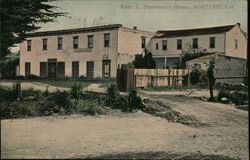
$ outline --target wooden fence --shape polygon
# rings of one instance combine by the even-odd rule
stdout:
[[[118,69],[117,72],[117,86],[120,91],[127,91],[131,88],[136,87],[141,87],[145,88],[149,87],[168,86],[181,86],[183,81],[184,76],[190,73],[191,71],[192,70],[184,69]]]

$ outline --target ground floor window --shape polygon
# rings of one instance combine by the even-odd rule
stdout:
[[[26,62],[25,65],[25,76],[29,76],[31,73],[31,63],[30,62]]]
[[[74,78],[78,78],[79,76],[79,62],[77,61],[73,61],[72,64],[72,77]]]
[[[108,78],[112,75],[110,75],[111,69],[111,61],[109,60],[103,60],[102,71],[103,69],[103,78]]]
[[[40,62],[40,77],[47,77],[47,62]]]
[[[65,62],[57,62],[57,77],[65,77]]]

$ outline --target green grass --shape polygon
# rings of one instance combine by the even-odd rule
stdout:
[[[152,91],[164,91],[177,90],[181,90],[196,89],[205,89],[204,87],[189,85],[191,86],[167,86],[153,87],[145,88],[145,90]]]
[[[66,79],[68,80],[51,79],[35,79],[33,80],[3,80],[3,82],[11,82],[13,83],[18,81],[21,82],[35,82],[42,83],[57,87],[70,88],[71,88],[71,86],[75,83],[73,82],[77,82],[80,83],[83,87],[84,88],[90,85],[93,82],[89,82],[81,81],[72,80]]]

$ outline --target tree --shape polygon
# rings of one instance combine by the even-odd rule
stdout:
[[[207,71],[208,82],[209,86],[210,96],[209,101],[215,101],[213,93],[213,88],[215,84],[215,80],[216,80],[214,77],[214,71],[213,71],[215,66],[213,61],[210,61],[209,64]]]
[[[21,42],[25,39],[27,32],[32,32],[42,27],[38,26],[43,23],[52,22],[59,16],[64,16],[68,13],[60,12],[55,12],[53,11],[59,7],[49,5],[48,1],[49,2],[56,0],[0,0],[1,28],[0,29],[1,33],[0,36],[0,60],[4,60],[6,55],[10,53],[10,47],[12,47],[16,44]]]
[[[153,69],[157,66],[156,65],[154,58],[153,60],[152,53],[145,49],[144,52],[144,56],[141,54],[136,54],[135,57],[135,61],[134,59],[133,64],[135,68],[140,68]]]

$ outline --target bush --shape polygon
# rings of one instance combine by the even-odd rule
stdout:
[[[71,97],[70,98],[79,100],[82,96],[82,92],[83,88],[81,84],[76,82],[75,82],[71,88],[70,95]]]
[[[196,85],[200,80],[200,74],[199,70],[195,70],[197,69],[193,70],[190,74],[190,82],[192,85]]]
[[[128,101],[128,103],[129,109],[127,110],[131,112],[135,109],[142,109],[143,107],[142,101],[141,99],[137,94],[137,93],[136,89],[131,89],[129,92]]]
[[[66,91],[61,91],[57,90],[56,92],[50,94],[52,95],[47,99],[50,101],[54,101],[55,105],[57,105],[59,108],[60,110],[61,106],[64,110],[68,110],[69,108],[69,97],[68,99],[69,93]]]
[[[117,85],[111,84],[107,91],[108,93],[107,99],[106,102],[107,105],[112,105],[116,103],[119,96],[119,92],[116,86]]]
[[[26,79],[34,80],[35,79],[39,79],[39,77],[35,75],[31,74],[27,76],[26,75]]]
[[[0,87],[0,102],[9,102],[17,100],[16,99],[16,94],[13,89],[6,88]]]

